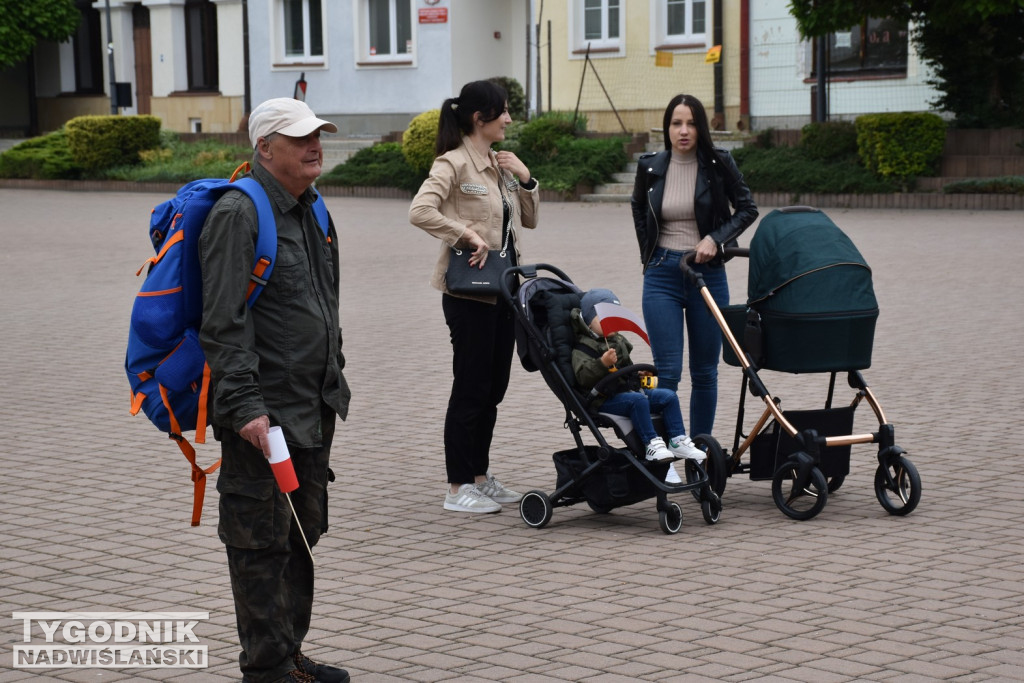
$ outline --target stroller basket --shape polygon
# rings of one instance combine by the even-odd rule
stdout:
[[[583,476],[584,470],[598,459],[599,446],[585,445],[582,453],[579,448],[555,452],[553,458],[557,475],[557,489],[575,482],[575,487],[567,489],[566,495],[585,499],[595,508],[610,509],[643,501],[655,497],[659,492],[644,475],[622,455],[614,451],[598,470],[588,477]],[[659,480],[664,480],[668,470],[668,463],[651,463],[646,466]]]
[[[788,434],[773,419],[754,439],[751,446],[750,467],[750,480],[770,480],[792,454],[802,449],[795,439]],[[850,406],[840,408],[794,411],[783,411],[784,416],[798,431],[814,428],[820,436],[836,436],[852,433],[855,407]],[[827,478],[844,477],[849,473],[851,448],[847,445],[823,448],[817,466]]]

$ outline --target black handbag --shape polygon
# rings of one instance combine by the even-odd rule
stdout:
[[[482,268],[469,265],[469,259],[473,252],[469,249],[450,248],[449,261],[446,273],[446,289],[453,294],[479,296],[497,296],[500,292],[500,279],[505,270],[513,266],[513,260],[509,245],[510,240],[513,205],[502,193],[504,219],[502,245],[500,250],[490,250]],[[499,189],[504,182],[504,178],[500,178]]]

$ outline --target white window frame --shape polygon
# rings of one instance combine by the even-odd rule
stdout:
[[[693,15],[695,0],[682,0],[685,6],[685,24],[686,30],[682,33],[668,34],[668,10],[669,0],[651,0],[651,35],[654,41],[652,45],[652,53],[657,50],[706,50],[709,46],[711,31],[713,5],[710,0],[701,0],[704,7],[704,31],[699,33],[693,33]],[[679,0],[672,0],[674,4]]]
[[[310,54],[311,44],[311,29],[309,0],[301,0],[303,12],[302,20],[303,24],[303,55],[287,55],[287,44],[285,14],[285,0],[274,0],[271,29],[275,42],[275,66],[325,66],[327,62],[327,10],[328,0],[320,0],[321,20],[321,42],[323,54],[315,55]]]
[[[585,37],[586,24],[585,19],[585,0],[570,0],[569,6],[570,58],[583,58],[589,46],[591,58],[600,57],[617,57],[625,55],[626,16],[625,5],[627,0],[601,0],[602,35],[601,39],[589,39]],[[608,37],[609,23],[608,18],[610,2],[616,2],[618,14],[618,37]]]
[[[393,66],[406,66],[415,65],[416,61],[417,39],[417,27],[416,16],[417,0],[409,0],[410,51],[403,53],[371,54],[370,33],[370,17],[369,0],[358,0],[354,5],[356,10],[355,25],[357,29],[356,52],[356,62],[358,67]],[[389,27],[392,46],[397,46],[397,0],[387,0],[389,4]]]

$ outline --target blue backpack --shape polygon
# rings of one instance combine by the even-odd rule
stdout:
[[[277,251],[276,223],[270,201],[262,187],[252,178],[246,176],[233,182],[233,179],[202,179],[185,184],[174,197],[156,206],[152,211],[149,233],[156,255],[145,262],[136,275],[148,268],[148,272],[133,305],[125,364],[131,390],[131,414],[136,415],[141,410],[153,424],[177,443],[190,465],[194,491],[192,526],[199,525],[205,491],[206,476],[219,468],[220,460],[205,469],[197,465],[195,450],[182,433],[195,430],[195,443],[205,443],[210,371],[199,343],[198,333],[202,317],[202,280],[198,249],[198,240],[208,214],[216,201],[229,189],[244,192],[257,208],[258,228],[253,269],[248,289],[247,304],[252,307],[272,273]],[[318,195],[313,207],[315,218],[326,237],[329,227],[327,210],[322,197]]]

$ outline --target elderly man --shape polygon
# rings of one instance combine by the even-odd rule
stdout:
[[[200,340],[211,371],[211,411],[215,437],[221,442],[222,464],[217,485],[220,496],[219,536],[226,546],[241,648],[239,659],[244,681],[349,681],[346,670],[313,662],[300,651],[312,617],[314,569],[302,535],[312,547],[327,528],[327,481],[334,478],[328,467],[336,417],[346,418],[350,393],[342,372],[345,363],[339,319],[339,260],[337,231],[331,219],[325,236],[311,208],[317,196],[311,186],[322,170],[321,130],[336,132],[336,125],[316,117],[305,103],[285,97],[262,102],[249,116],[249,136],[254,149],[252,176],[266,192],[272,206],[278,237],[276,263],[264,290],[250,309],[245,302],[253,268],[258,221],[255,206],[243,192],[226,192],[210,211],[199,242],[204,301]],[[288,501],[278,488],[267,460],[270,454],[268,431],[272,424],[282,427],[300,485],[290,496],[302,529],[294,521]]]

